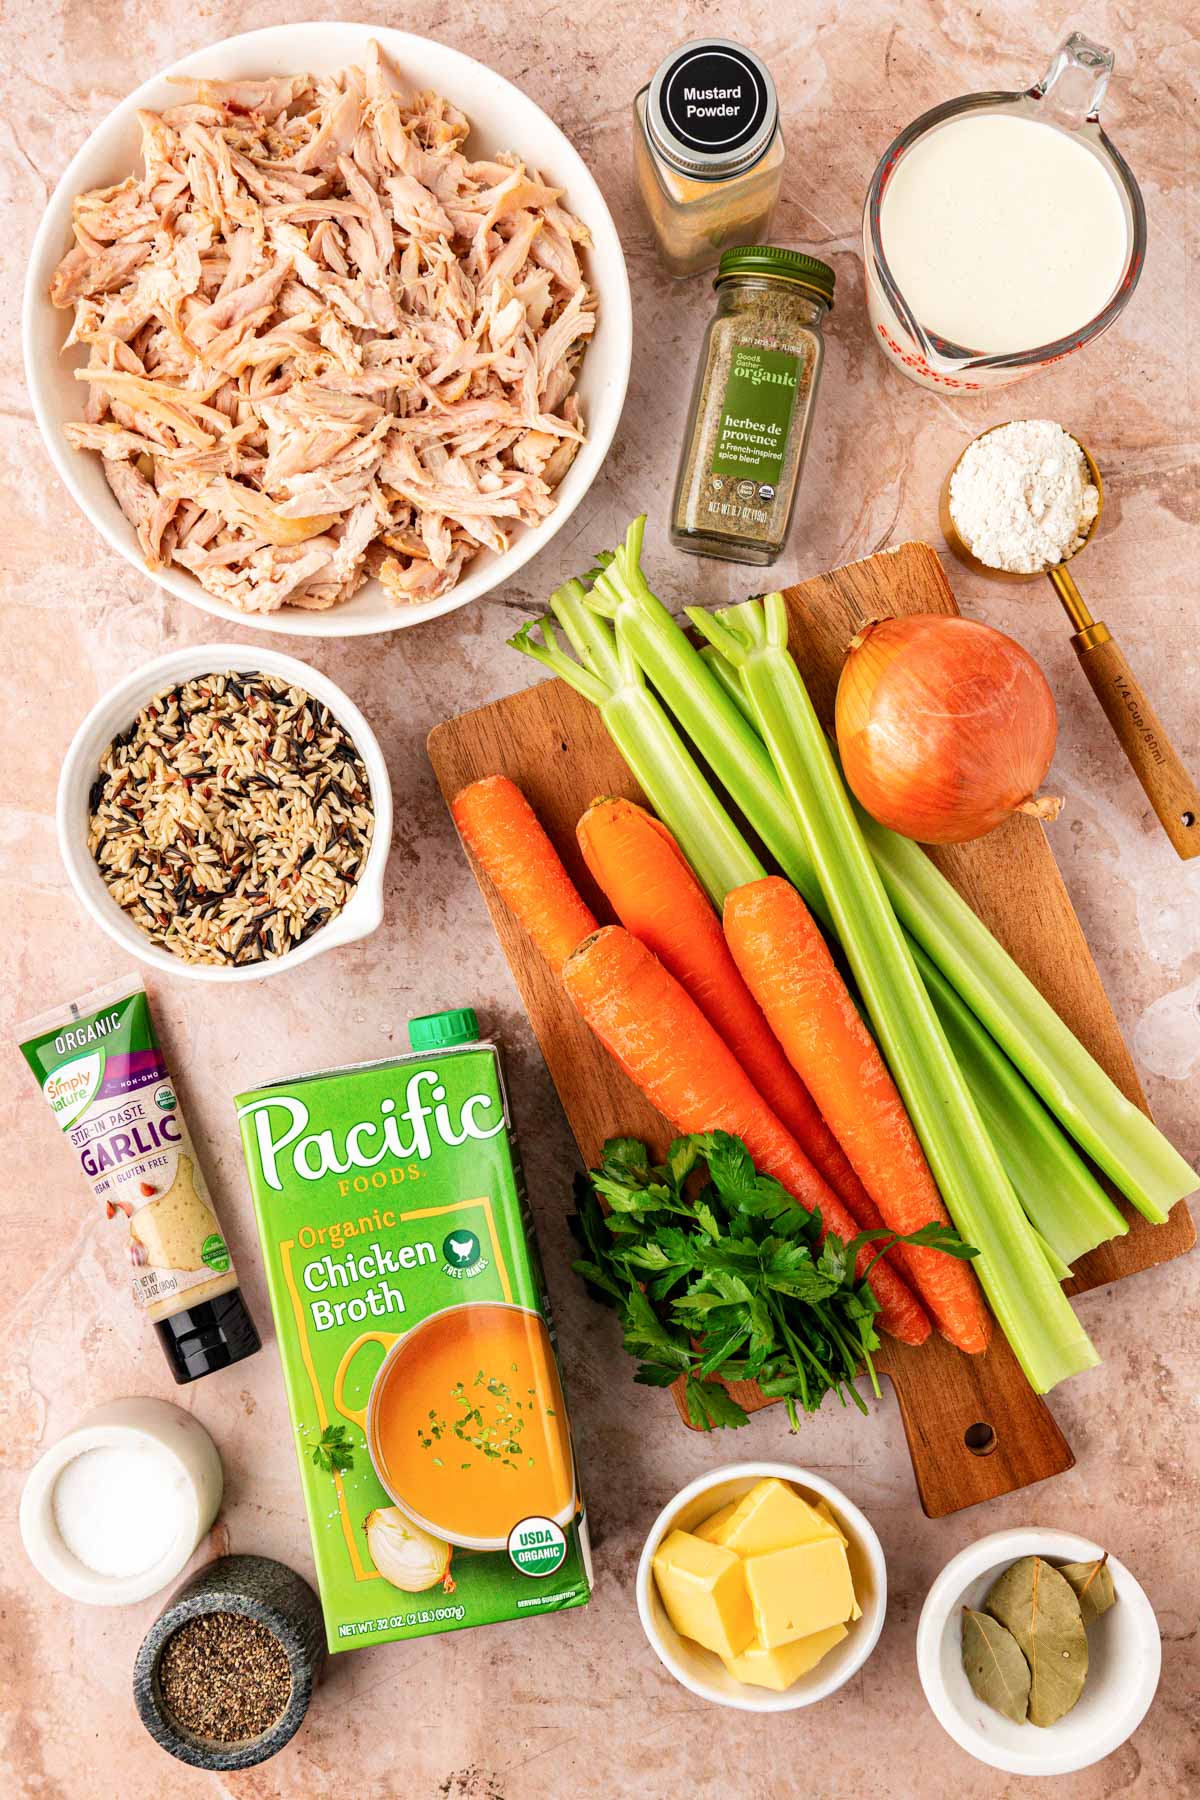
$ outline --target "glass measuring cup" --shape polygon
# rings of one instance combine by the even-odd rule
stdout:
[[[1176,753],[1154,709],[1106,624],[1094,620],[1066,563],[1086,547],[1096,532],[1103,511],[1104,489],[1099,467],[1087,446],[1070,434],[1079,448],[1098,496],[1098,507],[1079,544],[1058,563],[1030,573],[999,569],[978,559],[966,545],[955,524],[950,503],[951,482],[970,445],[966,446],[945,477],[939,497],[939,520],[949,549],[965,565],[988,578],[1012,582],[1031,582],[1044,573],[1057,594],[1073,627],[1071,642],[1084,673],[1168,837],[1181,860],[1200,855],[1200,790]],[[971,443],[1002,427],[994,426]]]
[[[1127,304],[1140,276],[1146,249],[1146,218],[1140,191],[1131,171],[1099,124],[1099,110],[1114,64],[1113,52],[1074,32],[1061,44],[1044,75],[1024,92],[998,91],[965,95],[934,108],[917,118],[891,143],[875,170],[864,205],[863,246],[868,307],[875,341],[884,354],[910,379],[937,390],[977,391],[1014,382],[1064,358],[1105,331]],[[884,253],[880,221],[884,192],[901,161],[916,144],[946,122],[971,113],[1009,114],[1055,127],[1074,139],[1107,166],[1125,217],[1127,252],[1125,266],[1111,298],[1091,320],[1051,343],[993,355],[945,340],[917,317],[898,286]]]

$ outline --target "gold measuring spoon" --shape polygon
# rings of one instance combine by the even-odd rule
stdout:
[[[1075,438],[1101,500],[1081,544],[1060,563],[1031,574],[999,569],[983,563],[968,549],[957,529],[950,510],[950,485],[962,455],[945,477],[940,496],[939,519],[948,546],[959,560],[983,576],[1006,581],[1031,581],[1043,572],[1054,588],[1074,628],[1071,641],[1083,671],[1173,847],[1183,860],[1200,855],[1200,790],[1177,755],[1155,711],[1106,624],[1094,620],[1065,562],[1082,550],[1095,533],[1103,508],[1103,486],[1098,466],[1087,447]]]

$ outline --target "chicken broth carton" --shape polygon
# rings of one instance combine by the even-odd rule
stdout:
[[[411,1022],[412,1055],[275,1083],[237,1096],[237,1106],[276,1326],[331,1651],[583,1606],[590,1595],[590,1554],[549,1310],[496,1047],[478,1041],[474,1015],[466,1010]]]

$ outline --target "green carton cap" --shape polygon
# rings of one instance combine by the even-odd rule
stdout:
[[[477,1016],[472,1007],[452,1009],[412,1019],[408,1026],[410,1046],[415,1051],[434,1050],[471,1043],[478,1038],[479,1030]]]

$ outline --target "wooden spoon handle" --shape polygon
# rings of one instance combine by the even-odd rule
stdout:
[[[1098,622],[1072,634],[1072,642],[1082,668],[1177,855],[1186,860],[1200,854],[1200,790],[1174,750],[1157,715],[1107,626]]]

